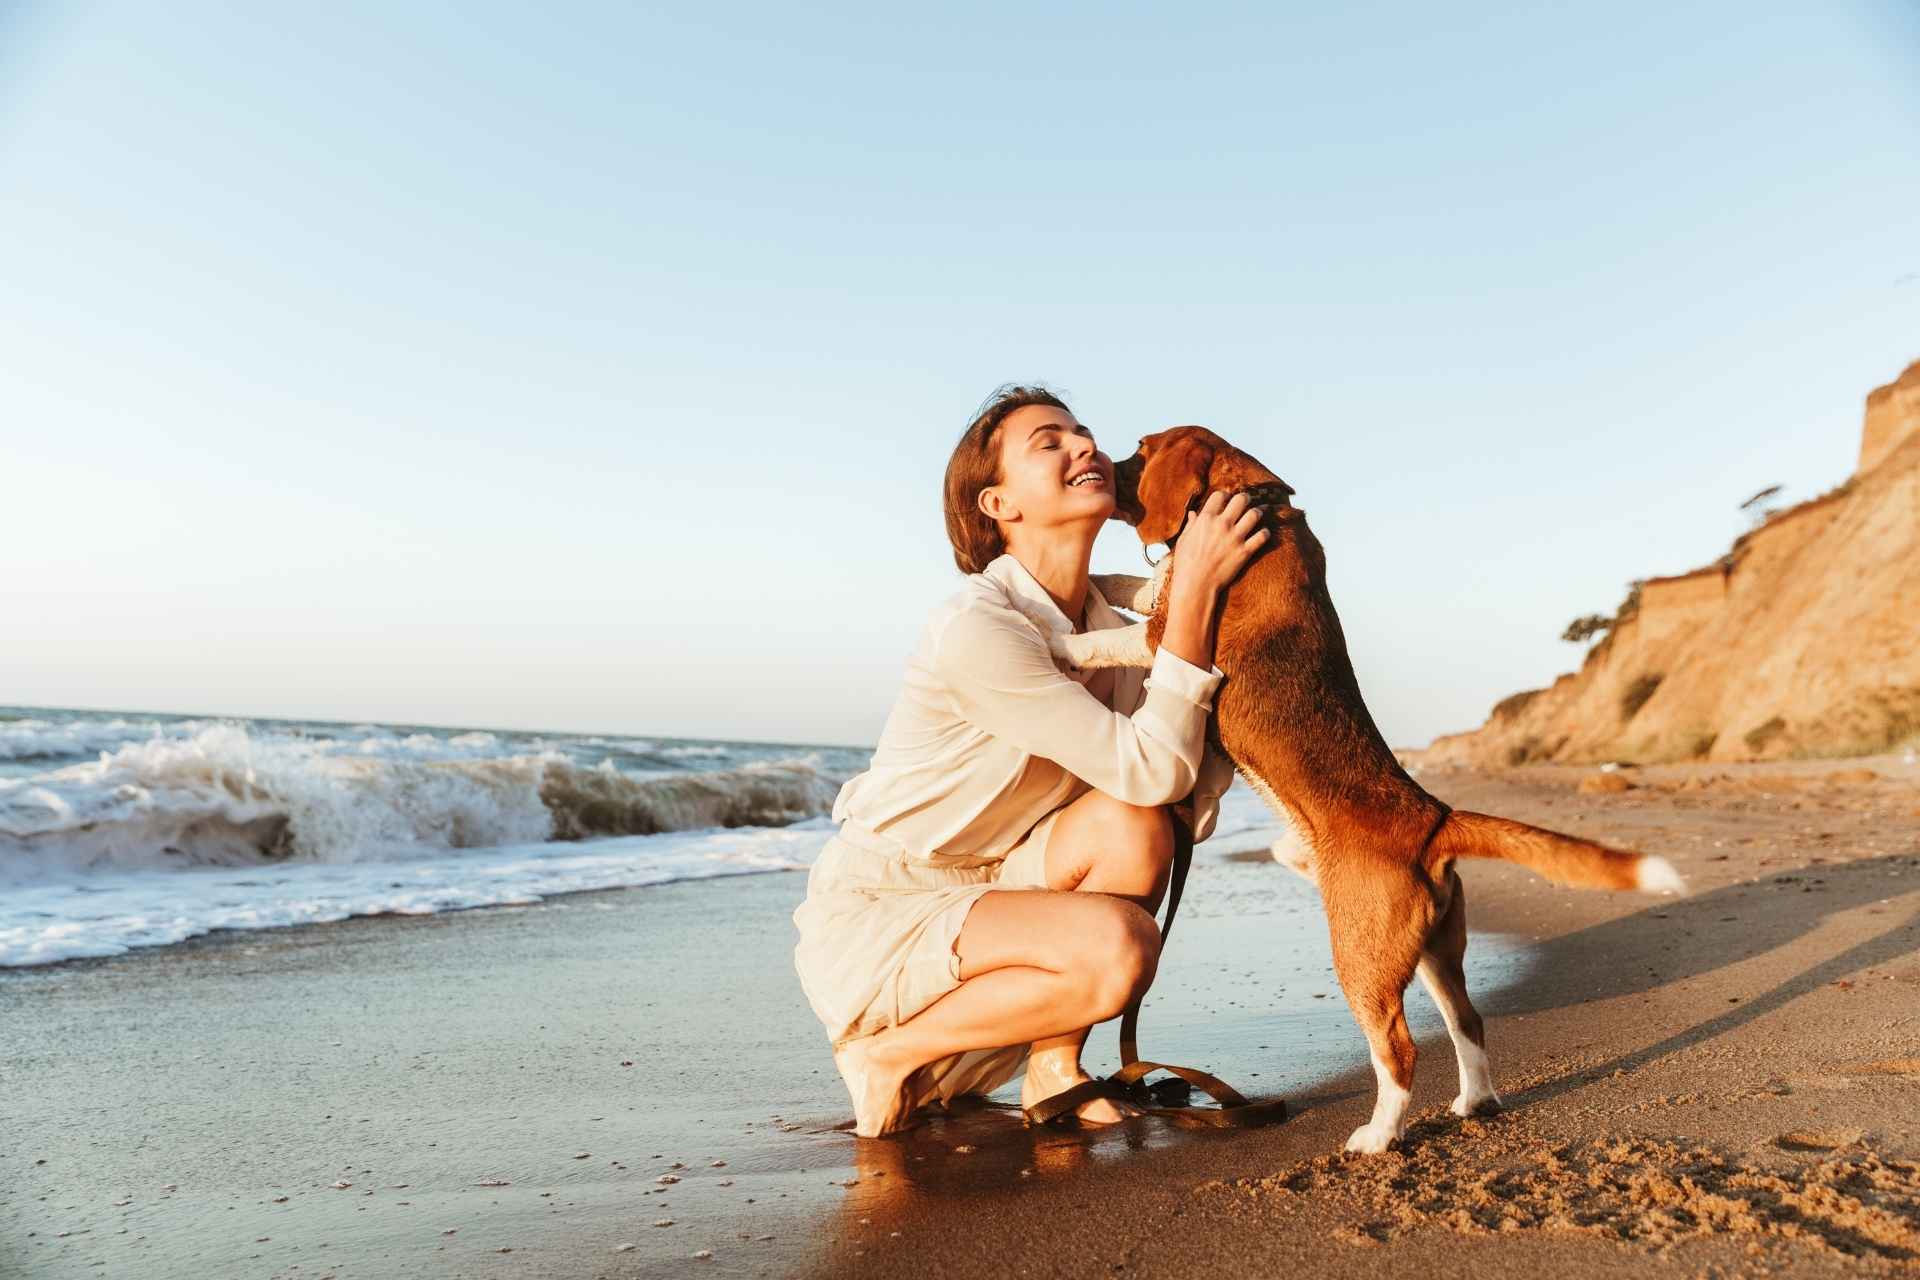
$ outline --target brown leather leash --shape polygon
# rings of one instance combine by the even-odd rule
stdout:
[[[1137,1036],[1142,1000],[1136,1000],[1124,1013],[1120,1030],[1121,1068],[1111,1076],[1086,1080],[1023,1110],[1029,1124],[1043,1125],[1072,1114],[1083,1104],[1098,1097],[1125,1102],[1148,1114],[1167,1118],[1181,1124],[1225,1128],[1253,1127],[1285,1120],[1288,1113],[1284,1099],[1251,1100],[1209,1072],[1139,1058]],[[1174,844],[1165,921],[1160,928],[1163,951],[1176,916],[1192,860],[1193,842],[1191,827],[1177,815],[1172,816]],[[1219,1103],[1217,1108],[1194,1106],[1189,1101],[1196,1087]],[[1144,1078],[1156,1071],[1166,1071],[1172,1078],[1148,1084]]]

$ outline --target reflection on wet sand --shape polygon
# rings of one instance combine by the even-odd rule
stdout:
[[[1250,863],[1221,858],[1191,883],[1190,900],[1143,1015],[1142,1043],[1149,1055],[1213,1071],[1252,1098],[1284,1097],[1297,1107],[1311,1090],[1324,1105],[1326,1085],[1364,1060],[1365,1047],[1332,980],[1317,895],[1294,877],[1278,875],[1270,860]],[[922,1110],[913,1129],[883,1139],[855,1139],[850,1118],[819,1124],[814,1139],[837,1149],[821,1160],[846,1165],[844,1198],[815,1234],[812,1271],[830,1275],[852,1266],[905,1269],[956,1232],[955,1201],[1024,1183],[1035,1186],[1116,1166],[1145,1153],[1198,1143],[1234,1143],[1245,1131],[1182,1124],[1163,1116],[1137,1116],[1113,1125],[1063,1129],[1029,1127],[1013,1102],[1017,1083],[990,1100],[964,1099],[950,1111]],[[1477,935],[1468,963],[1478,991],[1492,995],[1525,969],[1521,949],[1506,941]],[[1103,1026],[1090,1041],[1087,1063],[1096,1073],[1110,1069],[1114,1031]]]
[[[1060,1129],[1028,1126],[1015,1105],[965,1099],[949,1112],[928,1111],[914,1128],[887,1138],[853,1139],[851,1184],[837,1212],[823,1226],[818,1239],[817,1264],[829,1270],[835,1261],[863,1257],[884,1263],[886,1250],[900,1249],[902,1266],[938,1232],[954,1229],[939,1222],[946,1203],[974,1192],[1020,1182],[1063,1177],[1180,1142],[1218,1140],[1221,1131],[1196,1132],[1147,1115],[1106,1126]]]

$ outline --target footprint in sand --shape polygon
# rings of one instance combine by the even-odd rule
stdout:
[[[1776,1146],[1789,1151],[1832,1151],[1855,1145],[1865,1137],[1865,1131],[1856,1129],[1817,1131],[1798,1130],[1777,1136],[1772,1140]]]

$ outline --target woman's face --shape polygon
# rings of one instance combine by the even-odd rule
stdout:
[[[1115,512],[1114,465],[1110,457],[1096,448],[1093,436],[1069,411],[1048,405],[1026,405],[1010,413],[999,430],[1001,482],[981,491],[980,508],[997,521],[1041,526],[1110,519]]]

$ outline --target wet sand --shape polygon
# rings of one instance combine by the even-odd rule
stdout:
[[[0,1276],[149,1276],[1108,1275],[1437,1274],[1914,1274],[1920,1256],[1920,768],[1883,761],[1623,771],[1631,790],[1583,793],[1587,770],[1428,774],[1422,781],[1451,801],[1668,854],[1695,886],[1684,902],[1561,890],[1505,865],[1465,866],[1474,938],[1467,962],[1508,1113],[1482,1121],[1451,1118],[1452,1054],[1423,992],[1408,1001],[1422,1056],[1409,1142],[1384,1158],[1332,1155],[1371,1106],[1364,1047],[1328,971],[1324,927],[1311,891],[1271,863],[1233,859],[1230,838],[1201,845],[1188,901],[1144,1019],[1143,1048],[1296,1104],[1287,1124],[1250,1132],[1191,1131],[1150,1119],[1087,1133],[1032,1132],[995,1107],[935,1120],[894,1141],[851,1139],[846,1099],[790,969],[795,874],[582,895],[525,907],[220,936],[162,951],[0,975]],[[1110,1065],[1114,1034],[1101,1029],[1090,1058]]]
[[[817,1225],[843,1207],[858,1176],[847,1098],[793,971],[791,911],[805,890],[803,874],[781,873],[560,897],[536,905],[227,934],[115,958],[0,973],[0,1276],[164,1276],[613,1275],[697,1265],[701,1274],[787,1274],[810,1258]],[[1290,1074],[1317,1060],[1322,1075],[1342,1070],[1349,1051],[1312,891],[1272,866],[1227,863],[1207,846],[1181,918],[1179,960],[1163,967],[1153,1027],[1254,1088],[1286,1044]],[[951,1145],[1032,1150],[1015,1112],[985,1107],[935,1126]],[[1224,987],[1215,975],[1237,955],[1291,953],[1286,982]],[[1113,1133],[1097,1149],[1124,1154],[1129,1137]],[[1115,1041],[1110,1028],[1095,1043],[1110,1065]]]

